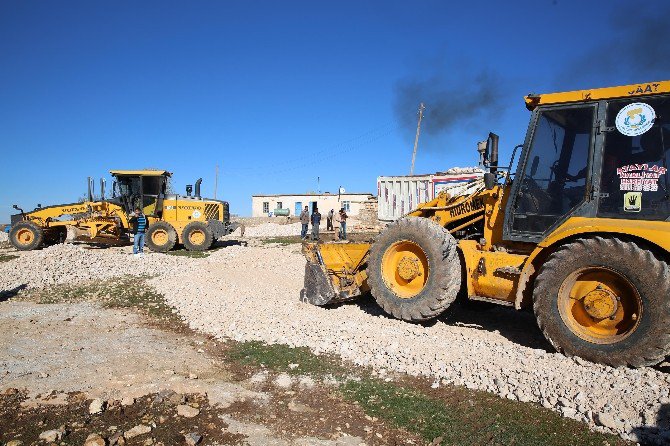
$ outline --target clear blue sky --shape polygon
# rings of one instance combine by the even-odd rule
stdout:
[[[158,167],[172,171],[177,192],[201,176],[205,196],[213,195],[215,164],[221,165],[218,195],[230,201],[232,212],[248,216],[254,193],[300,193],[316,189],[319,176],[322,191],[335,191],[340,185],[353,192],[376,192],[376,176],[408,173],[418,102],[425,101],[427,109],[415,170],[421,174],[476,163],[475,144],[491,130],[500,134],[503,160],[524,136],[529,118],[521,97],[530,93],[670,79],[670,18],[666,2],[580,1],[553,0],[448,2],[444,1],[56,1],[4,0],[0,2],[0,222],[7,221],[13,202],[31,210],[36,204],[70,203],[84,194],[86,176],[107,176],[110,169]]]

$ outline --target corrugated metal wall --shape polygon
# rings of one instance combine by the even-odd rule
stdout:
[[[432,200],[439,192],[448,187],[456,187],[451,193],[460,194],[462,189],[459,185],[463,185],[482,176],[481,172],[470,174],[436,174],[413,176],[385,176],[377,178],[378,192],[378,219],[384,221],[393,221],[416,208],[418,204]]]

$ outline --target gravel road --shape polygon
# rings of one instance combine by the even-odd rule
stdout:
[[[22,286],[36,287],[124,275],[157,274],[157,278],[150,281],[191,327],[221,338],[262,341],[308,347],[317,353],[334,353],[354,363],[371,367],[382,375],[399,372],[428,377],[438,385],[452,383],[486,391],[511,399],[536,402],[565,416],[587,422],[596,429],[617,433],[628,439],[644,439],[660,444],[670,444],[670,374],[663,368],[617,369],[563,356],[552,351],[535,325],[531,314],[500,308],[484,312],[463,310],[427,325],[414,325],[386,317],[370,298],[328,309],[302,304],[298,298],[303,281],[304,261],[298,244],[284,247],[258,246],[229,246],[201,259],[154,254],[135,259],[126,248],[96,249],[65,245],[20,254],[20,258],[0,264],[0,293]]]
[[[428,325],[416,325],[389,318],[370,300],[324,309],[299,302],[298,297],[303,282],[304,260],[295,244],[288,248],[250,247],[231,247],[214,253],[200,263],[197,276],[176,276],[169,282],[158,279],[151,282],[180,313],[190,326],[221,338],[262,341],[308,347],[315,352],[333,353],[357,364],[373,367],[379,373],[400,372],[432,378],[437,386],[452,383],[491,392],[506,398],[536,402],[572,418],[586,422],[597,429],[617,433],[628,439],[636,439],[643,432],[647,439],[660,443],[670,440],[670,375],[654,368],[631,369],[613,368],[563,356],[552,351],[535,325],[531,314],[500,308],[481,313],[467,311]]]

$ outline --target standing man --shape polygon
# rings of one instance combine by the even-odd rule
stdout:
[[[330,231],[334,229],[333,226],[333,224],[334,210],[332,209],[328,212],[327,217],[327,231]]]
[[[133,255],[138,256],[143,255],[143,251],[145,239],[145,234],[148,228],[148,221],[145,215],[143,214],[141,209],[137,207],[129,220],[129,223],[132,224],[132,231],[134,235],[133,250]]]
[[[340,240],[341,238],[341,233],[340,229],[341,223],[341,217],[339,212],[334,214],[334,220],[335,221],[334,228],[334,232],[335,230],[334,236],[334,240]]]
[[[346,240],[346,222],[348,217],[346,213],[344,208],[341,208],[339,212],[340,222],[340,237],[342,240]]]
[[[308,227],[310,219],[308,208],[306,205],[300,215],[300,221],[302,225],[301,234],[301,239],[306,239],[307,235]]]
[[[321,215],[319,212],[317,207],[315,206],[311,217],[312,229],[312,239],[316,241],[320,240],[319,239],[319,228],[321,219]]]

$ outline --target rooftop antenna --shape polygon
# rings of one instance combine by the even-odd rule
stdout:
[[[319,195],[321,194],[320,187],[320,176],[317,176],[317,191]]]
[[[418,142],[420,134],[421,124],[422,119],[425,108],[424,103],[420,103],[418,111],[418,116],[419,114],[416,133],[410,170],[410,175],[414,175],[414,169],[416,153],[417,153]]]

